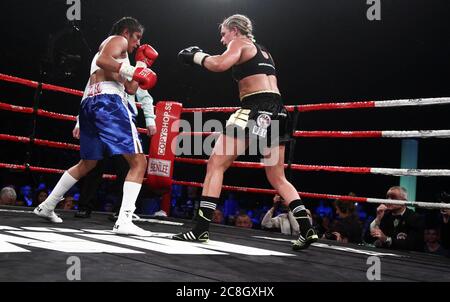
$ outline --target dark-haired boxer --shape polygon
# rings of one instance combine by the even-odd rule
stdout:
[[[93,209],[94,209],[97,197],[97,192],[103,179],[102,177],[105,167],[105,160],[99,160],[95,168],[90,171],[84,178],[81,185],[78,204],[79,210],[75,213],[75,217],[80,218],[89,218]],[[135,99],[140,103],[144,115],[147,133],[149,137],[156,133],[156,127],[154,110],[153,105],[153,99],[149,92],[138,88],[135,95],[127,95],[128,106],[132,114],[132,118],[135,123],[138,112]],[[116,181],[121,187],[117,194],[121,200],[123,193],[122,190],[123,184],[129,171],[129,167],[128,163],[122,155],[112,156],[112,162],[117,176]],[[80,135],[79,122],[77,122],[72,132],[74,138],[79,139]],[[118,206],[114,205],[114,209],[115,213],[110,218],[115,221],[119,215],[120,203]]]
[[[136,19],[129,17],[124,17],[114,24],[109,37],[102,42],[97,53],[92,61],[89,81],[82,99],[79,117],[80,125],[80,162],[66,171],[62,176],[51,193],[46,200],[34,209],[35,214],[54,223],[61,223],[62,219],[55,214],[54,209],[65,193],[82,177],[95,167],[97,162],[105,156],[122,154],[129,164],[130,168],[123,186],[123,199],[119,217],[113,229],[114,233],[131,235],[150,236],[151,232],[143,230],[132,223],[132,215],[135,209],[135,202],[141,188],[146,166],[146,159],[139,140],[137,130],[132,120],[132,115],[127,105],[126,93],[135,94],[138,87],[147,90],[153,87],[157,80],[156,74],[145,63],[154,60],[148,47],[141,48],[136,55],[141,58],[136,67],[130,65],[128,55],[140,46],[140,40],[143,34],[144,28]]]

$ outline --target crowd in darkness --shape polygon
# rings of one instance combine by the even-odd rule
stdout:
[[[305,203],[308,209],[310,219],[318,232],[321,238],[346,243],[350,243],[391,249],[420,251],[440,255],[449,256],[450,244],[450,226],[449,222],[450,210],[409,209],[404,205],[392,205],[359,203],[337,200],[311,200],[305,199]],[[218,224],[223,224],[280,232],[288,236],[298,236],[298,227],[290,212],[277,195],[271,200],[254,194],[250,195],[230,192],[224,194],[223,202],[216,211],[212,221]],[[198,196],[197,189],[188,187],[185,191],[180,186],[173,196],[172,203],[172,216],[177,217],[191,219],[194,215],[197,205],[196,201]],[[407,191],[403,188],[395,185],[387,190],[386,199],[407,201]],[[441,192],[436,195],[437,202],[450,203],[450,195],[445,192]],[[355,196],[354,192],[347,195]]]
[[[450,210],[409,209],[405,206],[382,205],[333,200],[304,199],[308,211],[309,217],[321,238],[338,242],[365,245],[390,249],[411,250],[449,256],[450,244]],[[282,233],[293,238],[298,235],[298,227],[289,210],[278,195],[274,196],[244,193],[224,192],[222,201],[214,213],[212,223],[230,225],[238,227],[258,229]],[[33,207],[45,200],[51,190],[44,182],[33,188],[27,184],[17,187],[12,184],[3,184],[0,196],[0,205]],[[170,217],[193,220],[199,205],[200,189],[195,187],[172,186]],[[98,192],[94,211],[112,212],[120,201],[115,193],[115,183],[104,182]],[[161,198],[144,189],[138,198],[136,214],[141,215],[167,216],[160,208]],[[79,186],[74,186],[65,196],[64,200],[59,205],[60,210],[76,210],[79,196]],[[401,187],[394,186],[387,190],[386,198],[396,200],[407,200],[407,192]],[[436,195],[436,202],[450,203],[450,195],[445,192],[441,192]],[[351,196],[355,196],[354,192],[349,194]]]

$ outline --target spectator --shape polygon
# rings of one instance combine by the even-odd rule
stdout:
[[[212,222],[213,223],[220,224],[224,224],[224,216],[221,210],[217,208],[216,209],[213,213]]]
[[[16,206],[25,207],[28,205],[24,202],[26,201],[19,200],[16,200],[14,204]]]
[[[369,231],[365,237],[366,242],[374,243],[376,247],[409,250],[423,251],[423,244],[424,224],[422,218],[416,213],[404,205],[382,204],[377,209],[377,215],[370,225]],[[394,186],[389,189],[387,193],[387,199],[407,201],[407,192],[405,188],[398,186]]]
[[[40,189],[36,192],[35,197],[34,203],[36,206],[38,205],[45,201],[45,200],[48,196],[48,193],[46,189]]]
[[[106,212],[110,213],[114,211],[114,204],[110,202],[106,202],[103,207],[103,211]]]
[[[261,225],[263,228],[270,229],[274,229],[279,230],[282,234],[299,236],[299,226],[295,218],[290,210],[288,206],[284,205],[284,201],[280,195],[276,194],[273,199],[273,205],[271,209],[269,209],[262,220]],[[281,213],[273,217],[273,216],[278,211]],[[312,223],[312,219],[310,219],[311,225]]]
[[[319,201],[319,206],[315,209],[315,212],[318,216],[323,217],[327,217],[332,218],[333,213],[333,209],[329,206],[324,204],[324,201],[323,200]]]
[[[8,186],[3,188],[2,189],[0,192],[0,205],[15,205],[17,197],[16,190],[15,192],[14,188]]]
[[[237,227],[248,228],[252,228],[253,225],[252,222],[251,218],[246,214],[241,214],[239,215],[238,215],[235,221],[235,226]]]
[[[150,194],[146,194],[147,196],[148,197],[138,198],[139,202],[141,205],[142,210],[138,212],[144,215],[156,215],[161,210],[160,206],[161,200],[158,196],[151,197],[148,195]]]
[[[355,204],[349,201],[335,200],[335,207],[336,213],[338,218],[332,223],[330,230],[323,235],[323,238],[334,240],[339,242],[350,243],[362,243],[362,227],[358,217]]]
[[[194,218],[195,220],[195,215],[196,215],[198,211],[197,211],[200,205],[199,194],[199,189],[198,187],[194,187],[188,186],[187,189],[187,199],[186,203],[190,210],[189,216]]]
[[[424,250],[425,252],[440,255],[446,256],[448,255],[448,251],[442,247],[440,243],[439,242],[440,237],[439,234],[439,230],[436,228],[426,228],[424,234],[424,242],[425,240]]]
[[[179,218],[188,219],[193,219],[193,210],[195,205],[194,201],[190,200],[186,201],[180,198],[179,198],[175,200],[175,205],[172,209],[171,214],[171,216]]]
[[[229,192],[228,194],[228,198],[224,200],[223,211],[224,217],[229,222],[227,223],[232,225],[236,218],[236,212],[239,212],[239,203],[234,193],[233,192]]]
[[[441,216],[442,216],[440,233],[442,241],[442,245],[445,249],[450,250],[450,221],[449,223],[450,217],[450,209],[441,209]],[[445,192],[441,192],[439,200],[443,203],[450,204],[450,194],[449,194]]]
[[[324,234],[328,232],[329,234],[332,223],[331,218],[328,216],[323,216],[323,217],[316,214],[313,220],[316,222],[316,227],[320,238],[321,236],[322,238],[323,234]]]
[[[74,200],[73,196],[69,195],[67,195],[61,203],[61,206],[58,207],[64,210],[70,210],[74,209]]]
[[[157,211],[153,214],[153,216],[158,217],[168,217],[167,213],[163,210],[161,209]]]
[[[33,205],[33,201],[32,190],[31,186],[27,185],[20,187],[20,194],[17,200],[24,201],[24,206],[31,206]]]
[[[252,228],[255,228],[260,229],[260,221],[258,221],[258,217],[255,217],[255,213],[253,209],[248,209],[247,211],[246,209],[246,214],[249,216],[252,221]]]
[[[363,204],[359,203],[355,203],[356,208],[356,212],[358,216],[360,221],[366,221],[368,219],[368,215]]]

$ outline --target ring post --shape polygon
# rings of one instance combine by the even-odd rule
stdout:
[[[287,170],[286,177],[288,181],[292,181],[292,169],[291,167],[294,160],[295,154],[296,139],[292,136],[289,147],[289,152],[288,161],[286,169]],[[293,134],[297,128],[299,115],[298,106],[295,106],[293,112],[292,127],[292,131],[291,135],[294,135]]]
[[[182,104],[177,102],[161,101],[156,106],[156,119],[155,121],[157,130],[156,134],[152,136],[149,149],[149,157],[147,171],[147,176],[145,183],[152,191],[163,195],[161,207],[169,216],[170,208],[170,197],[174,164],[176,140],[179,132],[179,121],[182,110]]]
[[[419,142],[415,139],[403,139],[401,147],[401,168],[410,169],[417,169],[418,157],[419,146]],[[416,200],[416,194],[417,176],[400,176],[400,185],[406,189],[408,193],[408,200]]]

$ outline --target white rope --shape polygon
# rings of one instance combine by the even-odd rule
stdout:
[[[371,168],[370,171],[371,173],[376,174],[390,175],[399,176],[450,176],[450,169],[404,169],[382,168]]]
[[[450,104],[450,97],[442,97],[438,98],[430,98],[408,99],[395,100],[381,101],[375,101],[375,107],[389,107],[410,106],[415,106],[432,105],[436,104],[440,105],[445,104]]]
[[[425,202],[415,201],[405,201],[399,200],[383,199],[371,198],[367,198],[367,203],[388,204],[403,205],[416,207],[420,207],[430,209],[450,209],[450,204],[446,203]]]
[[[398,138],[413,137],[418,137],[425,138],[429,137],[442,138],[449,138],[450,136],[450,130],[417,130],[415,131],[382,131],[382,137],[394,137]]]

